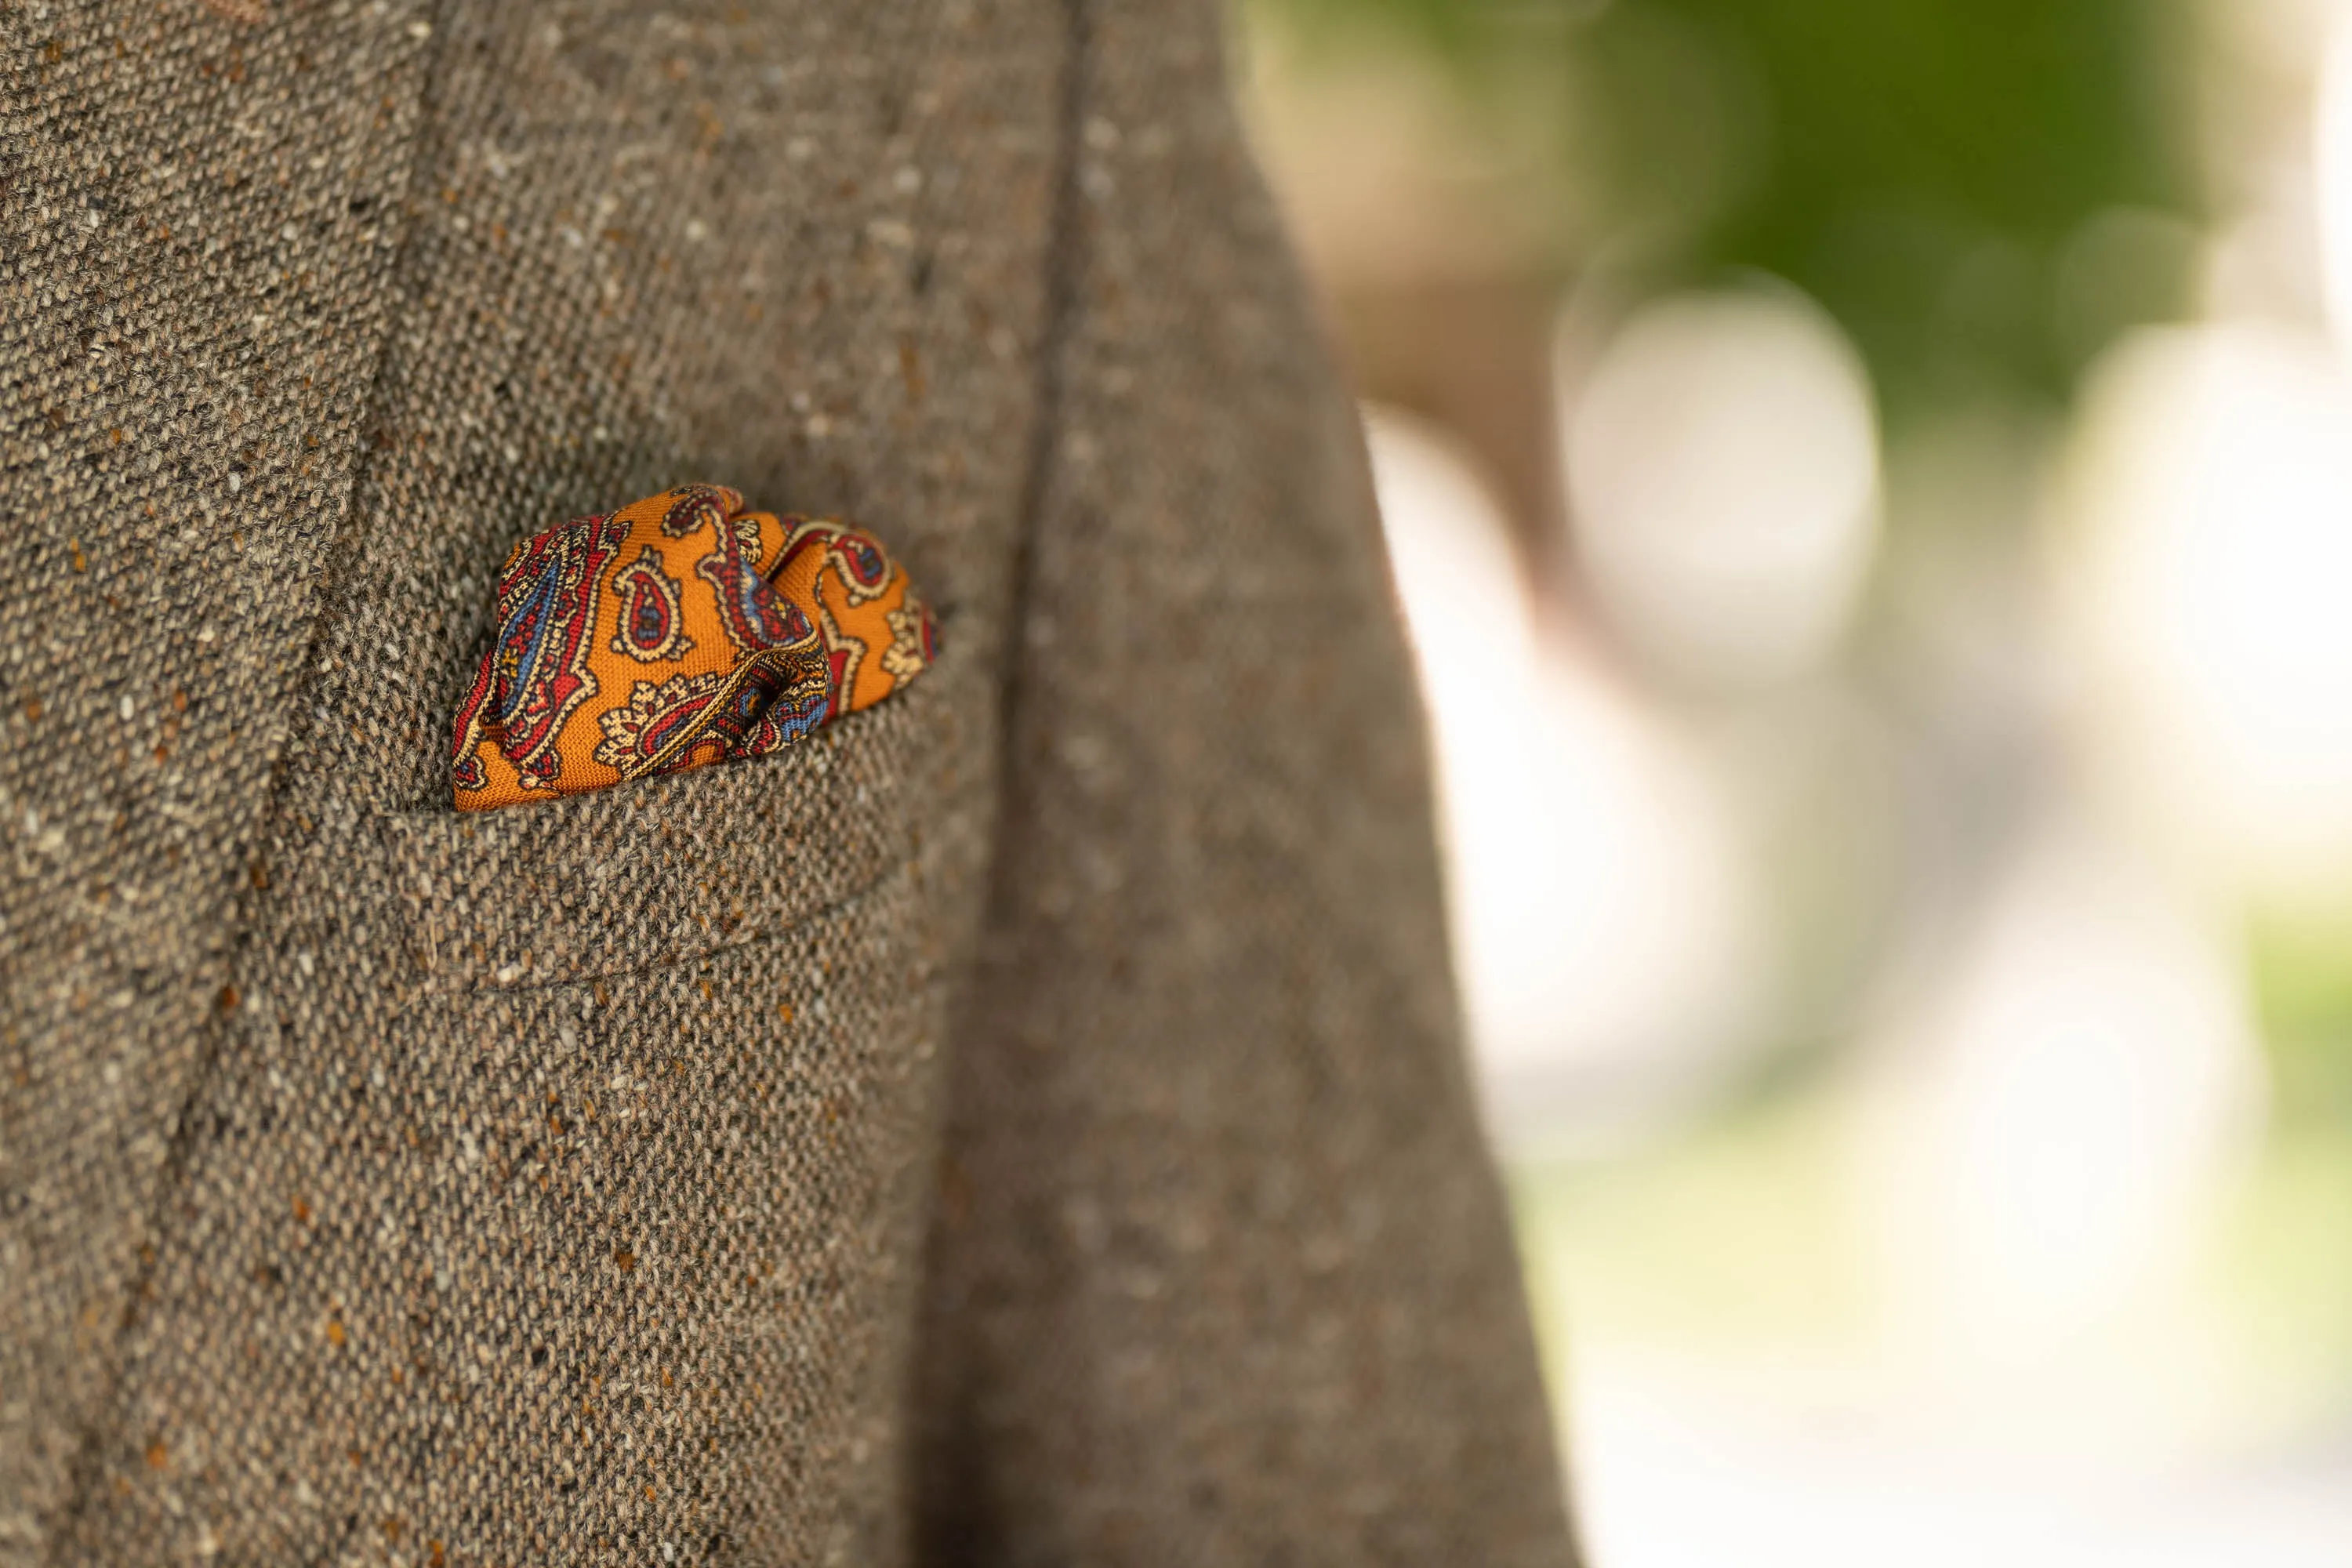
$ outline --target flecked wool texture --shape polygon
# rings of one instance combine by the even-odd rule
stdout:
[[[0,7],[0,1564],[1564,1563],[1571,1557],[1509,1237],[1458,1058],[1417,723],[1356,437],[1225,98],[1213,7],[1194,0],[45,0]],[[712,476],[781,510],[847,516],[887,540],[940,614],[942,656],[909,689],[770,756],[485,815],[454,811],[446,735],[489,635],[491,581],[512,544],[554,521]]]

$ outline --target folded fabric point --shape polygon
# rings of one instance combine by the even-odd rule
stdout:
[[[697,483],[666,491],[609,514],[577,518],[523,541],[508,557],[496,589],[497,634],[457,717],[452,748],[454,805],[481,811],[774,752],[839,716],[879,702],[919,675],[937,655],[934,618],[878,540],[837,520],[748,511],[740,491]]]

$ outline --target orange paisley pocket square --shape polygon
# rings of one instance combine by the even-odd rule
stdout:
[[[577,518],[526,540],[509,555],[496,586],[497,635],[457,717],[452,752],[457,809],[487,810],[766,753],[789,744],[838,716],[874,705],[915,679],[936,657],[936,626],[902,569],[875,538],[839,521],[746,510],[742,495],[721,486],[690,485],[651,497],[608,515]]]

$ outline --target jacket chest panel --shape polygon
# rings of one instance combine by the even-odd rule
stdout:
[[[166,1540],[274,1562],[352,1550],[362,1538],[525,1562],[561,1539],[643,1559],[663,1542],[872,1557],[888,1533],[900,1375],[931,1144],[941,1008],[974,931],[992,812],[998,659],[1035,416],[1058,154],[1059,7],[480,5],[436,14],[396,262],[383,279],[383,335],[353,432],[349,514],[307,579],[323,609],[289,661],[275,804],[240,875],[250,921],[216,1060],[192,1097],[169,1223],[151,1240],[109,1415],[98,1424],[81,1530],[93,1552]],[[730,483],[771,509],[845,514],[885,538],[942,616],[943,656],[907,693],[773,756],[511,811],[461,816],[448,806],[447,725],[488,636],[491,579],[518,538],[691,479]]]

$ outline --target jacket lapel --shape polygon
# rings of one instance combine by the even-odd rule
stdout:
[[[270,874],[253,851],[293,727],[354,480],[369,456],[371,393],[389,331],[435,40],[431,0],[329,5],[296,0],[69,0],[0,21],[14,68],[0,78],[0,516],[12,547],[0,590],[5,622],[0,840],[0,1556],[49,1541],[71,1508],[89,1432],[110,1420],[117,1334],[138,1312],[157,1205],[169,1202],[184,1110],[208,1063],[220,1021],[243,1003],[228,981],[235,949]]]

